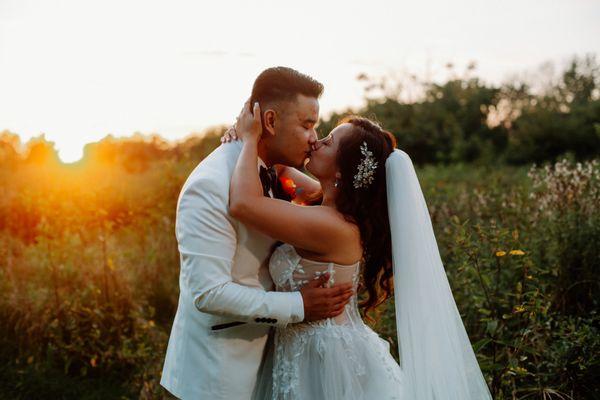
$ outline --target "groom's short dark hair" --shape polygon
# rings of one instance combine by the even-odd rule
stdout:
[[[269,104],[274,105],[282,102],[295,100],[297,95],[300,94],[310,97],[319,98],[323,91],[323,85],[310,76],[299,72],[291,68],[278,66],[266,69],[258,75],[254,83],[251,96],[251,104],[257,101],[261,104],[261,108]]]

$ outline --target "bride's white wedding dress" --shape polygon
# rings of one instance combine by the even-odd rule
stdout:
[[[339,316],[321,321],[291,324],[275,333],[272,357],[272,368],[263,368],[259,378],[256,399],[291,400],[304,400],[367,399],[380,400],[403,399],[402,393],[403,381],[401,369],[389,352],[389,343],[381,338],[364,323],[359,313],[356,293]],[[358,283],[360,263],[349,265],[312,261],[301,257],[291,245],[283,244],[275,250],[270,260],[269,269],[278,291],[295,291],[305,284],[326,272],[330,274],[330,283],[353,282],[355,290]]]
[[[422,400],[488,400],[492,398],[476,358],[456,304],[442,263],[426,203],[410,157],[402,150],[395,150],[385,161],[388,211],[391,231],[396,321],[401,367],[395,362],[389,351],[389,344],[364,324],[358,312],[356,294],[339,317],[322,321],[294,324],[275,332],[273,345],[266,344],[269,352],[265,355],[254,393],[255,400],[385,400],[389,399]],[[279,292],[297,290],[304,284],[328,271],[332,276],[332,282],[353,282],[356,288],[359,277],[359,264],[345,265],[313,261],[301,258],[292,246],[284,244],[275,251],[270,260],[270,272]]]

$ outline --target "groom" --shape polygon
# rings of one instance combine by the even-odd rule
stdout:
[[[350,298],[335,304],[331,299],[349,291],[351,285],[322,288],[328,277],[313,281],[298,292],[274,292],[267,264],[274,239],[246,227],[228,214],[229,184],[241,147],[241,141],[222,144],[200,163],[189,176],[181,191],[177,207],[176,234],[180,256],[180,293],[177,313],[173,324],[162,374],[161,385],[180,399],[250,399],[270,327],[284,327],[288,324],[327,318]],[[257,78],[253,87],[251,101],[262,104],[263,135],[259,144],[259,166],[265,195],[273,196],[280,192],[272,167],[277,164],[301,168],[317,138],[315,129],[319,107],[318,101],[323,89],[323,85],[310,77],[289,68],[278,67],[265,70]],[[296,179],[306,179],[297,171],[289,169]]]

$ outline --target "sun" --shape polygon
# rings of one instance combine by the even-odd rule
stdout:
[[[71,143],[56,143],[58,155],[61,161],[66,164],[76,162],[82,159],[83,155],[83,144],[75,143]]]

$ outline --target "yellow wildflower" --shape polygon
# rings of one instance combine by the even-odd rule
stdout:
[[[514,255],[521,256],[525,254],[525,252],[521,250],[512,250],[508,253],[511,255]]]
[[[518,305],[514,307],[513,312],[516,313],[520,313],[525,311],[525,307],[521,305]]]
[[[526,375],[528,372],[525,368],[517,366],[518,367],[515,367],[511,368],[511,370],[520,375]]]
[[[497,251],[495,254],[496,257],[502,257],[506,255],[506,252],[504,251]]]

